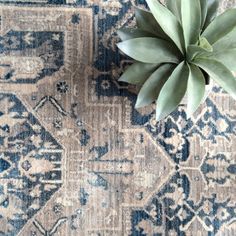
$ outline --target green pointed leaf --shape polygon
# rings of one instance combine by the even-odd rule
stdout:
[[[207,26],[212,22],[217,15],[217,11],[219,6],[219,0],[208,0],[207,7],[207,13],[203,28],[203,30],[207,28]]]
[[[227,92],[235,99],[236,99],[236,80],[232,73],[228,69],[228,68],[221,63],[219,61],[205,58],[196,58],[193,62],[193,63],[201,68],[209,74],[213,80],[217,83]]]
[[[136,8],[135,11],[135,16],[138,28],[141,30],[146,31],[162,39],[170,40],[169,38],[159,25],[154,17],[151,12],[138,8]]]
[[[204,26],[207,14],[207,2],[209,1],[205,0],[200,0],[201,12],[201,28]]]
[[[187,65],[183,62],[178,65],[162,88],[157,100],[156,119],[159,120],[163,119],[165,117],[175,110],[178,105],[181,101],[186,92],[189,73],[189,70]]]
[[[178,49],[174,47],[174,45],[164,40],[155,38],[149,38],[146,37],[142,38],[138,38],[125,41],[117,44],[120,50],[124,52],[125,54],[138,61],[146,63],[165,63],[163,62],[170,63],[178,63],[179,61],[178,55],[179,53]]]
[[[212,52],[213,50],[213,48],[205,37],[202,37],[200,36],[198,45],[200,45],[198,46],[209,52]]]
[[[205,55],[203,56],[210,54],[208,53],[210,52],[205,49],[199,46],[195,45],[189,45],[187,49],[187,58],[188,62],[191,62],[196,56],[200,56]]]
[[[219,61],[232,71],[236,71],[236,29],[235,27],[232,31],[222,38],[215,43],[213,45],[213,52],[206,57],[208,57]]]
[[[163,30],[172,40],[177,46],[183,54],[185,51],[184,40],[183,35],[183,31],[182,27],[180,23],[177,19],[172,13],[171,11],[170,11],[158,1],[156,0],[147,0],[147,3],[153,15]]]
[[[206,38],[200,36],[199,40],[198,45],[189,45],[187,49],[187,59],[189,62],[195,58],[197,56],[204,57],[210,55],[211,52],[213,52],[213,48],[209,43]]]
[[[136,62],[130,66],[126,70],[119,79],[119,81],[124,82],[125,82],[136,85],[143,85],[143,84],[151,75],[154,71],[158,68],[159,64],[149,64],[138,62]]]
[[[202,36],[206,38],[211,45],[218,41],[218,40],[226,35],[231,31],[233,30],[233,29],[236,25],[236,9],[229,9],[222,14],[216,17],[210,24],[203,33]]]
[[[193,44],[197,43],[200,34],[201,24],[201,8],[199,0],[182,0],[182,23],[184,35],[185,43],[186,47],[191,44]]]
[[[138,29],[124,28],[120,29],[117,32],[118,35],[121,39],[123,41],[135,38],[146,37],[155,37],[154,35],[149,32]]]
[[[149,105],[154,101],[156,100],[162,87],[169,77],[174,68],[173,64],[163,64],[149,77],[143,85],[138,95],[138,96],[135,107],[138,108],[148,105]]]
[[[207,58],[219,61],[220,62],[225,65],[228,69],[232,71],[236,71],[236,48],[232,49],[231,49],[215,52],[210,54]]]
[[[181,0],[167,0],[166,3],[167,8],[174,14],[179,21],[180,23],[181,21]]]
[[[200,69],[196,66],[192,64],[190,64],[189,67],[190,71],[188,81],[187,93],[188,97],[187,110],[187,116],[190,117],[196,110],[199,106],[204,96],[205,90],[205,79],[203,74]]]
[[[235,28],[222,38],[217,41],[217,42],[213,44],[213,51],[215,52],[219,52],[230,49],[235,49],[236,47],[236,26]]]

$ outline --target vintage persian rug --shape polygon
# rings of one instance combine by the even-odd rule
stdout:
[[[236,102],[216,86],[206,101],[192,119],[186,120],[185,107],[181,106],[164,121],[156,123],[153,106],[138,111],[134,109],[137,89],[116,81],[130,60],[119,53],[115,45],[119,41],[116,30],[122,26],[130,26],[135,25],[133,5],[145,7],[144,0],[11,0],[0,0],[0,173],[0,236],[129,236],[186,236],[236,235]],[[236,0],[221,1],[220,10],[236,5]]]

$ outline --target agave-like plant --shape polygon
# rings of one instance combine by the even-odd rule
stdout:
[[[228,9],[222,14],[217,16],[218,0],[166,0],[166,5],[164,5],[157,0],[146,0],[151,12],[137,8],[135,15],[137,24],[137,28],[122,28],[117,32],[123,42],[117,44],[118,48],[136,61],[123,73],[119,80],[125,82],[132,84],[139,85],[141,88],[138,95],[135,107],[138,108],[148,105],[156,101],[156,119],[161,120],[174,111],[181,102],[185,94],[187,94],[187,113],[188,117],[196,111],[204,96],[205,88],[208,78],[212,79],[236,100],[236,80],[232,73],[236,68],[236,9]]]

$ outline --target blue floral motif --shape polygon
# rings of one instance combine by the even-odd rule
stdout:
[[[185,227],[194,219],[199,218],[203,227],[208,228],[208,235],[215,235],[223,224],[230,222],[231,219],[236,217],[236,204],[231,204],[229,199],[222,201],[217,200],[217,196],[214,194],[209,197],[202,197],[199,203],[196,203],[189,198],[189,193],[191,188],[195,188],[191,184],[187,176],[183,174],[176,173],[167,184],[163,187],[143,210],[132,210],[132,235],[146,235],[145,229],[147,224],[151,224],[154,231],[152,235],[159,235],[158,232],[166,232],[167,234],[171,232],[176,234],[186,236]],[[205,207],[206,202],[209,206],[209,209]]]
[[[61,166],[62,152],[62,147],[43,127],[33,115],[27,111],[25,107],[15,95],[9,94],[0,94],[0,139],[2,144],[2,148],[0,160],[0,194],[1,198],[0,206],[0,220],[6,217],[4,212],[1,208],[11,208],[8,217],[8,223],[11,229],[6,235],[16,235],[29,219],[31,219],[61,186],[62,182]]]
[[[35,83],[46,76],[49,76],[59,70],[64,63],[64,36],[63,32],[37,32],[15,31],[10,30],[6,35],[0,36],[0,55],[2,58],[0,65],[0,69],[6,72],[0,74],[0,82],[19,83]],[[19,56],[15,56],[15,61],[17,57],[19,61],[19,67],[23,61],[29,62],[31,67],[33,66],[32,70],[38,71],[37,75],[33,78],[21,77],[13,77],[18,75],[14,75],[17,70],[25,68],[17,68],[18,64],[14,63],[6,57],[13,54],[17,55],[22,54]],[[29,65],[28,64],[23,66],[25,67]],[[33,53],[34,57],[31,57]]]

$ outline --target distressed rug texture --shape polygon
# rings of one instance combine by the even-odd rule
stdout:
[[[116,31],[120,26],[135,26],[133,5],[145,7],[144,0],[18,0],[0,0],[0,172],[0,236],[9,236],[133,236],[236,236],[236,102],[216,86],[206,101],[192,119],[186,120],[185,107],[181,107],[164,121],[155,123],[154,105],[138,111],[134,109],[136,94],[135,88],[117,82],[118,77],[130,61],[119,53],[115,45],[118,40]],[[221,1],[221,10],[236,4],[235,0]]]

